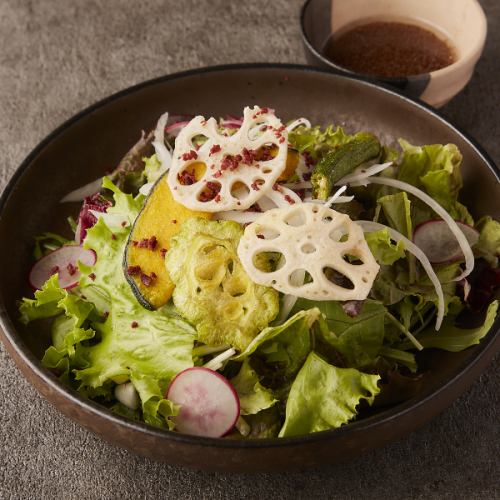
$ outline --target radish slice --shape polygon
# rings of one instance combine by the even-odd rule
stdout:
[[[78,245],[67,245],[59,248],[42,257],[33,266],[29,274],[29,282],[31,287],[36,290],[41,289],[45,282],[54,274],[58,273],[59,285],[65,289],[70,289],[77,285],[80,277],[80,273],[77,266],[78,262],[88,266],[93,265],[96,261],[96,254],[91,250]]]
[[[166,397],[171,401],[181,407],[178,415],[172,418],[179,432],[194,435],[210,437],[221,437],[228,433],[234,426],[240,414],[240,404],[238,396],[235,390],[228,380],[218,373],[204,367],[192,367],[181,372],[171,381]]]
[[[445,221],[441,220],[431,220],[418,225],[415,229],[413,235],[413,242],[424,252],[431,262],[436,264],[455,261],[463,259],[464,255],[460,247],[456,238]],[[479,232],[465,223],[456,221],[456,223],[467,239],[469,245],[473,246],[479,240]]]
[[[165,128],[165,133],[166,133],[172,136],[176,137],[182,128],[183,128],[190,122],[188,121],[180,121],[182,122],[177,122],[170,125]]]
[[[464,255],[465,261],[465,270],[453,281],[459,281],[469,275],[474,268],[474,256],[468,240],[457,224],[445,209],[431,197],[421,190],[410,184],[394,179],[382,177],[370,177],[364,182],[385,185],[411,193],[425,203],[439,215],[448,226],[456,239],[459,246]]]

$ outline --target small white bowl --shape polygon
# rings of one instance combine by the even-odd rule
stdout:
[[[455,51],[456,61],[452,64],[439,70],[418,75],[399,78],[389,78],[370,75],[369,78],[396,86],[408,94],[421,99],[435,107],[442,106],[463,89],[472,76],[475,66],[483,50],[487,31],[487,24],[485,14],[477,0],[308,0],[303,6],[301,18],[302,30],[307,55],[310,62],[333,68],[352,74],[353,72],[332,62],[324,56],[323,51],[329,38],[340,31],[346,31],[350,28],[375,21],[397,21],[417,25],[429,29],[437,35],[450,42]]]

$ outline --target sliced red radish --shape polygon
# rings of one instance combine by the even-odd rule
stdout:
[[[45,282],[54,274],[58,274],[59,284],[62,288],[69,289],[77,285],[80,277],[80,273],[77,266],[78,262],[90,266],[96,262],[96,257],[95,252],[78,245],[67,245],[59,248],[42,257],[34,264],[29,274],[29,282],[31,287],[36,290],[41,289]]]
[[[427,221],[417,226],[414,231],[413,237],[413,241],[425,254],[431,262],[436,264],[450,262],[464,259],[464,255],[455,236],[450,229],[449,225],[442,219]],[[458,221],[456,223],[465,236],[470,246],[473,246],[478,241],[479,235],[478,231],[466,224]]]
[[[182,128],[183,128],[190,122],[188,121],[180,121],[182,122],[177,122],[167,126],[165,129],[165,132],[170,135],[176,137]]]
[[[240,405],[238,396],[235,390],[228,380],[216,372],[202,367],[192,367],[179,373],[170,384],[166,397],[174,403],[180,405],[180,412],[173,420],[179,432],[194,435],[210,437],[221,437],[228,433],[234,426],[240,414]]]

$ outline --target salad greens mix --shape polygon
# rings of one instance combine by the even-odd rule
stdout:
[[[77,222],[70,221],[73,237],[44,233],[34,241],[34,298],[23,298],[19,303],[20,321],[25,324],[50,317],[51,342],[41,362],[69,386],[124,416],[162,428],[211,436],[225,434],[229,438],[261,438],[294,436],[337,428],[373,406],[392,405],[418,394],[422,377],[417,352],[430,348],[457,352],[479,343],[492,327],[499,306],[493,295],[499,283],[500,224],[487,215],[477,220],[459,200],[462,185],[460,152],[454,144],[417,146],[400,139],[398,149],[382,145],[374,135],[361,132],[350,135],[340,127],[311,126],[306,119],[297,120],[275,134],[288,153],[286,171],[261,200],[244,209],[224,211],[205,217],[157,213],[171,226],[168,241],[157,240],[155,234],[138,241],[131,234],[148,198],[168,174],[169,162],[176,160],[176,137],[190,127],[191,119],[162,117],[155,132],[143,137],[96,193],[87,192]],[[261,284],[242,262],[238,248],[249,226],[257,224],[262,213],[307,203],[326,205],[363,227],[365,241],[379,268],[366,296],[348,300],[320,300],[284,293],[272,284]],[[231,423],[215,432],[203,427],[203,407],[183,411],[183,401],[173,400],[172,383],[181,373],[193,373],[192,368],[204,367],[221,375],[237,396],[239,412]],[[173,285],[172,297],[158,308],[138,299],[154,284],[159,272],[145,272],[125,259],[127,245],[161,253],[164,271]],[[222,164],[230,157],[229,170],[255,168],[252,163],[275,157],[277,149],[266,145],[255,151],[243,150],[242,164],[234,163],[234,152],[223,157]],[[258,254],[251,265],[272,275],[284,265],[286,249],[282,253],[270,250]],[[217,122],[217,132],[230,139],[247,123],[242,118],[228,117]],[[334,269],[324,272],[334,290],[354,288],[348,278]],[[58,251],[74,245],[91,259],[57,262]],[[291,286],[304,287],[315,280],[305,269],[290,278]],[[450,227],[424,195],[431,198],[457,223]],[[181,172],[188,186],[197,181],[195,167]],[[218,394],[199,394],[190,403],[218,400]],[[192,151],[203,151],[204,137],[195,133]],[[210,202],[222,193],[208,183]],[[359,255],[347,255],[347,265],[357,267]],[[198,411],[195,430],[184,423]],[[473,251],[472,270],[467,259],[467,248]],[[198,155],[190,153],[183,160],[195,161]],[[348,190],[334,193],[343,184]],[[184,393],[195,390],[187,384]],[[407,184],[419,191],[403,189]]]

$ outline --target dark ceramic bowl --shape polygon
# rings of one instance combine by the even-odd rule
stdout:
[[[33,237],[41,231],[64,226],[64,215],[59,200],[69,191],[98,177],[111,168],[137,139],[141,129],[152,127],[161,112],[214,115],[239,114],[244,106],[256,103],[272,107],[285,119],[302,116],[308,117],[313,123],[337,123],[378,133],[385,142],[401,136],[415,143],[456,142],[464,157],[464,200],[476,215],[488,213],[499,218],[500,187],[497,169],[475,143],[429,108],[378,86],[343,76],[299,66],[257,64],[202,69],[159,78],[125,90],[94,105],[68,121],[38,145],[22,164],[8,185],[0,201],[0,251],[0,313],[4,344],[27,379],[60,411],[107,440],[141,454],[171,463],[218,471],[271,471],[303,468],[345,460],[400,438],[426,423],[449,405],[479,376],[500,346],[497,321],[492,332],[477,346],[460,353],[427,352],[421,363],[427,371],[421,392],[409,401],[377,412],[339,429],[300,437],[257,441],[237,441],[196,437],[168,432],[124,419],[63,386],[56,377],[41,366],[40,359],[50,340],[37,329],[24,329],[17,321],[16,300],[28,291],[25,284],[28,271]],[[67,212],[76,212],[78,206],[64,207]]]

